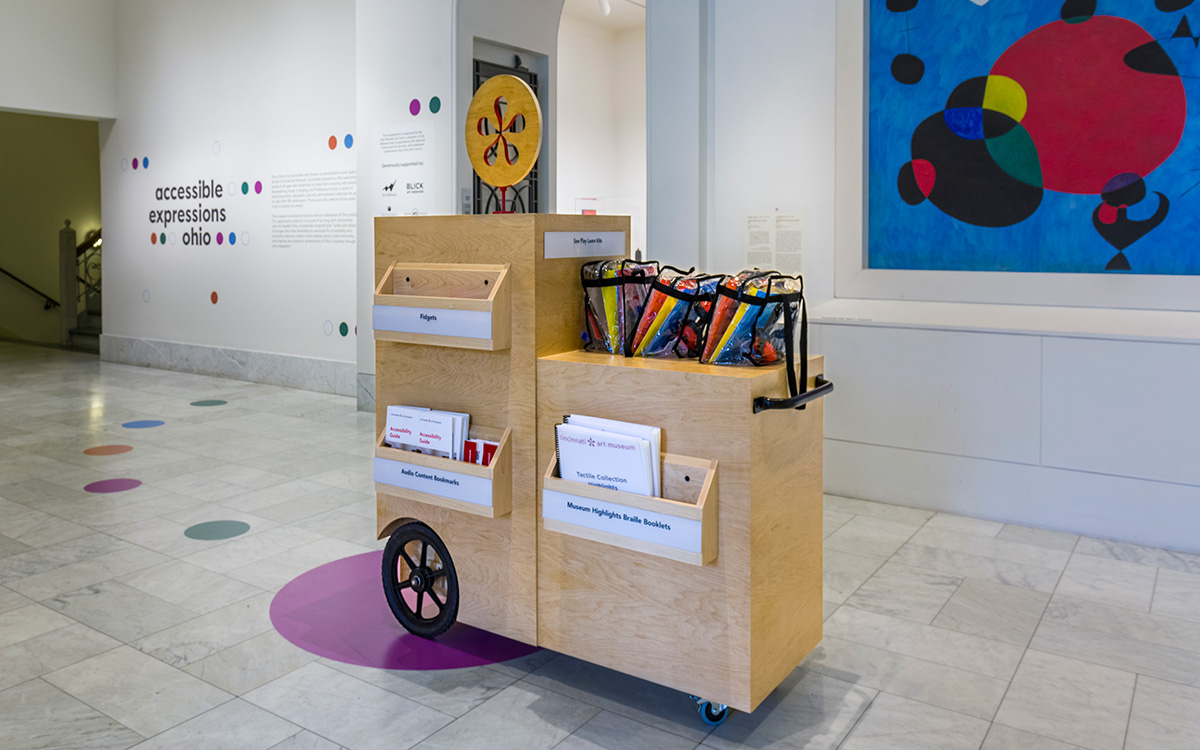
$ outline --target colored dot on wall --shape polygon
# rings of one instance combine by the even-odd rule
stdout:
[[[228,237],[230,246],[236,244],[236,232],[230,232]]]
[[[346,134],[344,138],[344,145],[347,149],[352,148],[354,141],[352,134]]]
[[[409,111],[411,115],[415,116],[419,114],[421,107],[419,100],[413,99],[410,103]]]
[[[216,241],[218,245],[219,245],[223,244],[223,234],[224,233],[218,232],[216,236]]]
[[[262,185],[261,181],[256,181],[255,186],[255,190],[256,194],[261,194],[262,190]]]
[[[241,192],[244,194],[248,194],[249,190],[249,186],[248,182],[243,182],[241,188]]]
[[[336,149],[337,145],[337,140],[336,136],[331,135],[329,138],[328,143],[330,150]]]
[[[156,233],[152,233],[151,236],[151,240],[152,244],[157,244],[158,238],[158,234]]]
[[[143,169],[148,168],[148,157],[143,157],[142,161],[142,165]]]
[[[148,303],[150,300],[150,293],[147,288],[147,290],[143,290],[143,294],[142,296],[144,303]]]
[[[160,233],[159,238],[159,243],[165,245],[167,241],[167,238],[165,233]]]
[[[121,167],[122,171],[126,171],[128,169],[129,163],[127,159],[122,159],[121,162]]]
[[[214,305],[216,305],[218,301],[218,295],[216,291],[213,291],[210,296],[211,302]]]
[[[436,97],[432,97],[429,103],[429,109],[431,113],[435,114],[439,112],[441,107],[441,103],[440,98],[435,96]]]
[[[331,335],[333,331],[333,326],[331,321],[326,320],[323,325],[323,330],[326,335]]]
[[[134,170],[138,170],[139,163],[138,158],[134,157],[131,163]]]
[[[339,327],[339,332],[342,337],[346,337],[348,335],[349,329],[347,322],[342,322]]]

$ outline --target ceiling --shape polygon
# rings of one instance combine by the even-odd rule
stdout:
[[[600,0],[565,0],[563,7],[563,16],[618,32],[645,27],[645,0],[608,0],[612,11],[607,17],[602,13]]]

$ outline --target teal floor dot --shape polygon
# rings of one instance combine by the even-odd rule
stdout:
[[[208,400],[200,400],[192,402],[190,405],[197,407],[205,407],[218,406],[227,404],[226,400],[210,399]]]
[[[196,524],[187,528],[184,533],[188,538],[200,540],[223,540],[241,535],[250,529],[249,524],[239,521],[220,520]]]

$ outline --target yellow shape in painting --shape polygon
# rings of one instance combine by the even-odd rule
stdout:
[[[1027,110],[1027,97],[1021,85],[1009,77],[997,75],[988,75],[986,84],[983,103],[983,108],[1001,113],[1011,118],[1017,122],[1021,122]]]
[[[485,81],[476,92],[469,105],[465,126],[465,137],[469,160],[482,180],[496,187],[513,186],[527,175],[538,158],[541,144],[541,117],[540,106],[532,89],[522,80],[510,75],[497,75]]]

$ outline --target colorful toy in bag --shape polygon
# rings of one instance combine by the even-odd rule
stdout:
[[[650,297],[636,331],[633,342],[633,354],[637,356],[658,357],[688,357],[695,348],[696,332],[701,330],[711,308],[716,286],[722,276],[698,276],[667,266],[653,283]],[[691,330],[691,344],[681,343],[685,334]]]
[[[717,288],[727,277],[721,274],[716,274],[697,277],[698,286],[693,302],[689,308],[674,351],[680,358],[700,358],[705,340],[705,336],[717,298]]]
[[[673,291],[676,284],[686,280],[689,272],[667,265],[653,280],[648,298],[630,341],[630,349],[633,356],[647,356],[645,351],[647,344],[663,335],[673,327],[678,330],[680,310],[676,312],[678,297]],[[670,317],[674,322],[664,330],[664,325]]]
[[[622,352],[625,356],[633,356],[632,343],[635,331],[650,293],[652,284],[659,273],[659,262],[645,262],[626,260],[621,262],[618,276],[621,282],[619,286],[620,321]]]
[[[585,319],[587,339],[585,346],[586,350],[613,353],[621,353],[621,334],[618,293],[620,261],[595,261],[583,265],[581,271],[581,281],[584,291]]]
[[[731,333],[730,326],[739,322],[746,312],[741,309],[741,296],[746,285],[754,279],[768,277],[775,272],[748,269],[728,278],[717,287],[717,298],[711,316],[700,358],[702,364],[713,363],[714,355],[722,343],[728,343],[727,333]]]
[[[584,291],[586,338],[585,348],[590,351],[606,352],[612,354],[630,354],[633,332],[650,291],[650,287],[659,270],[658,262],[596,261],[584,264],[581,270],[581,281]]]
[[[729,323],[721,335],[709,358],[712,363],[727,365],[760,365],[776,363],[782,355],[789,355],[794,346],[796,319],[801,314],[803,281],[798,277],[789,277],[772,272],[768,274],[748,278],[741,285],[737,294],[737,305]],[[723,297],[734,299],[724,292]]]

